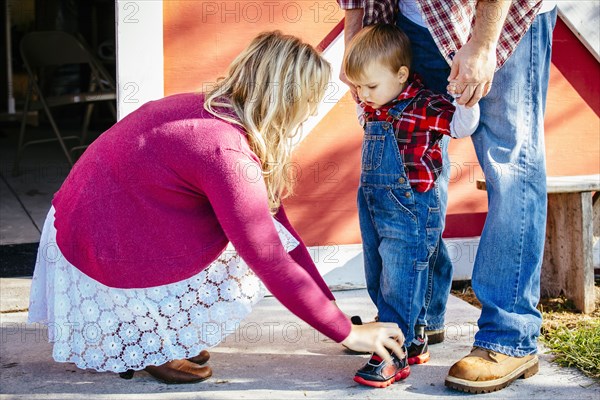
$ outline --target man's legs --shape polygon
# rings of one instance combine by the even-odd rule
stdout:
[[[551,38],[555,19],[555,12],[539,15],[504,67],[495,74],[492,92],[480,102],[482,119],[479,128],[472,138],[480,164],[485,172],[489,200],[488,213],[474,265],[473,288],[482,304],[482,314],[479,320],[479,331],[475,337],[475,345],[512,356],[519,357],[537,352],[536,342],[541,322],[541,315],[536,308],[539,298],[539,282],[545,234],[547,197],[546,188],[543,115],[550,63]]]
[[[478,348],[451,368],[445,384],[456,389],[479,393],[501,389],[519,377],[528,377],[537,372],[537,342],[542,316],[536,308],[539,298],[540,273],[544,247],[547,201],[544,146],[543,113],[549,73],[552,31],[556,17],[556,11],[539,15],[503,68],[496,72],[491,92],[480,101],[481,113],[480,126],[472,138],[480,164],[485,172],[488,195],[488,216],[482,233],[473,271],[473,288],[483,306],[474,343]]]

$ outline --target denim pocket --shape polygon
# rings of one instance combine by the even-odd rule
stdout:
[[[371,171],[376,169],[380,167],[382,161],[384,146],[385,136],[379,135],[370,135],[366,134],[364,138],[362,150],[362,169],[365,171]]]
[[[417,217],[415,211],[415,206],[413,196],[411,190],[393,189],[389,189],[387,194],[391,201],[396,205],[399,210],[403,212],[409,216],[415,221],[417,221]]]

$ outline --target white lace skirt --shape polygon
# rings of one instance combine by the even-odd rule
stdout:
[[[188,279],[173,284],[141,289],[123,289],[108,287],[84,274],[65,259],[56,244],[56,230],[54,226],[54,208],[50,209],[43,230],[30,294],[29,323],[39,322],[48,325],[49,340],[53,343],[53,358],[59,362],[71,362],[83,369],[88,368],[100,371],[122,372],[129,369],[140,370],[149,365],[160,365],[171,360],[188,358],[199,354],[201,350],[215,346],[238,327],[241,320],[249,314],[253,305],[264,296],[265,290],[257,277],[241,259],[230,244],[222,254],[202,272]],[[273,219],[285,249],[289,252],[300,243],[279,223]]]

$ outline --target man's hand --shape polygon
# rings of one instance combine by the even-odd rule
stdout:
[[[496,46],[486,46],[475,43],[471,40],[464,45],[456,54],[453,60],[450,74],[448,78],[449,84],[447,88],[449,93],[455,96],[458,104],[465,105],[471,107],[478,103],[480,99],[488,94],[491,88],[496,65]]]
[[[457,104],[473,107],[481,98],[487,95],[490,91],[496,66],[496,50],[499,37],[511,4],[510,0],[479,0],[477,4],[476,16],[471,37],[468,42],[459,49],[452,60],[451,72],[448,78],[448,92],[457,98]]]

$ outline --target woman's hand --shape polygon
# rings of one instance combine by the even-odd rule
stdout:
[[[373,352],[377,354],[388,363],[392,363],[390,354],[388,350],[392,351],[400,357],[403,355],[402,346],[404,342],[404,335],[396,323],[381,323],[377,322],[363,325],[353,325],[350,334],[341,344],[357,352]]]

